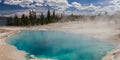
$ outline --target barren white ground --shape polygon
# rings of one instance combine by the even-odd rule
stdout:
[[[119,24],[114,23],[116,22],[112,22],[104,21],[105,22],[101,21],[85,21],[87,22],[79,21],[75,21],[73,22],[69,22],[59,23],[55,23],[42,26],[26,27],[0,27],[0,29],[13,30],[56,30],[68,32],[73,33],[82,34],[92,37],[97,38],[103,41],[110,41],[115,43],[119,43],[120,41],[119,37],[116,36],[120,34],[120,29],[119,31],[120,27],[119,29]],[[8,60],[12,60],[16,59],[14,60],[25,60],[24,57],[25,59],[25,54],[23,51],[22,53],[18,51],[17,50],[17,49],[11,46],[7,45],[3,46],[5,45],[3,43],[5,42],[0,42],[0,46],[1,50],[0,48],[0,53],[2,56],[1,55],[0,58],[3,58],[2,60],[5,58],[3,57],[2,57],[3,55],[1,54],[4,54],[4,56],[12,57],[15,57],[13,58],[15,59],[10,59]],[[120,51],[118,48],[116,49],[115,50],[108,53],[102,60],[120,60]],[[43,59],[35,59],[38,60],[49,60],[51,59],[47,59],[41,58]],[[20,53],[16,55],[17,54],[11,55],[14,53]],[[2,37],[1,33],[0,36]],[[16,58],[21,57],[18,59]],[[22,56],[17,56],[20,55]],[[1,48],[5,48],[3,49]],[[33,58],[32,60],[34,60]],[[6,51],[5,49],[6,48]],[[9,55],[11,56],[8,56]]]

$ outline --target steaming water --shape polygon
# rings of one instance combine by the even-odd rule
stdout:
[[[11,44],[15,46],[20,50],[21,50],[25,51],[29,53],[28,56],[30,55],[34,55],[38,58],[49,58],[59,60],[101,60],[101,59],[107,52],[108,51],[109,51],[114,48],[114,45],[112,43],[108,42],[102,42],[96,39],[82,35],[68,33],[57,31],[23,31],[11,37],[7,40],[7,43]]]

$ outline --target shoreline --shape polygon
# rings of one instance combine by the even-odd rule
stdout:
[[[107,51],[109,52],[101,59],[104,60],[120,60],[120,47],[119,49],[120,46],[116,47],[118,48],[112,49],[111,51]]]
[[[0,50],[0,54],[1,52],[0,56],[0,60],[26,60],[26,57],[28,53],[24,51],[20,50],[19,51],[16,47],[9,44],[4,41],[8,39],[6,38],[8,38],[13,35],[18,33],[22,31],[18,30],[6,30],[6,32],[2,32],[5,33],[7,32],[8,34],[9,35],[5,34],[7,35],[3,35],[3,37],[0,36],[0,48],[3,48],[1,49]],[[35,57],[32,57],[31,55],[31,59],[28,60],[37,60],[35,59],[40,60],[51,60],[53,59],[45,58],[39,58],[39,59]],[[4,29],[3,28],[3,30],[4,30]],[[0,29],[0,31],[1,31],[1,30]],[[1,45],[1,43],[2,43],[2,44]],[[2,49],[3,49],[3,50],[2,51]],[[8,50],[10,51],[7,51]],[[4,53],[3,54],[3,52],[4,52]],[[9,54],[9,52],[10,52],[10,53]],[[20,55],[17,55],[18,54]],[[9,56],[10,55],[12,56]]]
[[[119,37],[115,37],[120,34],[120,30],[117,28],[120,26],[115,27],[113,27],[117,25],[112,24],[114,25],[109,26],[109,25],[105,23],[102,25],[101,26],[102,21],[100,24],[93,22],[84,23],[78,22],[68,22],[66,23],[55,23],[42,26],[26,27],[0,27],[0,29],[13,31],[13,32],[17,31],[17,32],[21,30],[55,30],[67,32],[71,33],[82,34],[96,38],[105,41],[103,40],[108,41],[115,43],[120,43],[119,39],[120,41],[120,38]],[[116,48],[117,49],[112,50],[103,57],[102,60],[112,60],[110,59],[115,60],[120,60],[120,49]],[[41,60],[49,60],[51,59],[46,59],[42,58],[44,59],[38,59]],[[6,37],[4,38],[2,39],[5,40],[8,38]],[[14,35],[15,33],[14,34],[10,33],[10,35]],[[25,56],[22,57],[24,58]],[[9,45],[8,43],[7,45]],[[25,59],[21,59],[23,60]]]
[[[13,32],[12,30],[0,30],[0,31],[2,31],[2,32],[0,32],[0,34],[3,34],[0,36],[0,47],[1,49],[0,49],[0,52],[1,54],[0,54],[0,60],[26,60],[24,57],[26,56],[27,53],[23,51],[19,50],[15,47],[6,43],[5,40],[12,35],[16,34],[18,31],[17,30],[16,31],[14,30]],[[3,31],[4,31],[4,32]],[[6,33],[6,34],[5,34]]]

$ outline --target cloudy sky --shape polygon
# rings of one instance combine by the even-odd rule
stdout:
[[[2,15],[6,14],[6,15],[15,13],[20,12],[26,11],[30,9],[40,10],[44,10],[42,11],[49,9],[47,8],[51,9],[54,9],[58,11],[67,11],[81,14],[84,13],[82,14],[89,13],[94,14],[107,12],[109,13],[113,13],[120,10],[120,0],[0,0],[0,15]]]

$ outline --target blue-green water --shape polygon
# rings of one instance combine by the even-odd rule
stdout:
[[[103,42],[99,40],[89,37],[88,37],[84,35],[74,34],[68,33],[57,31],[32,31],[28,30],[30,31],[23,31],[10,37],[11,38],[8,38],[6,42],[15,46],[20,50],[23,50],[29,53],[29,55],[34,55],[39,58],[49,58],[61,60],[101,60],[103,56],[108,52],[106,51],[109,51],[114,48],[114,45],[112,43],[108,42]]]

